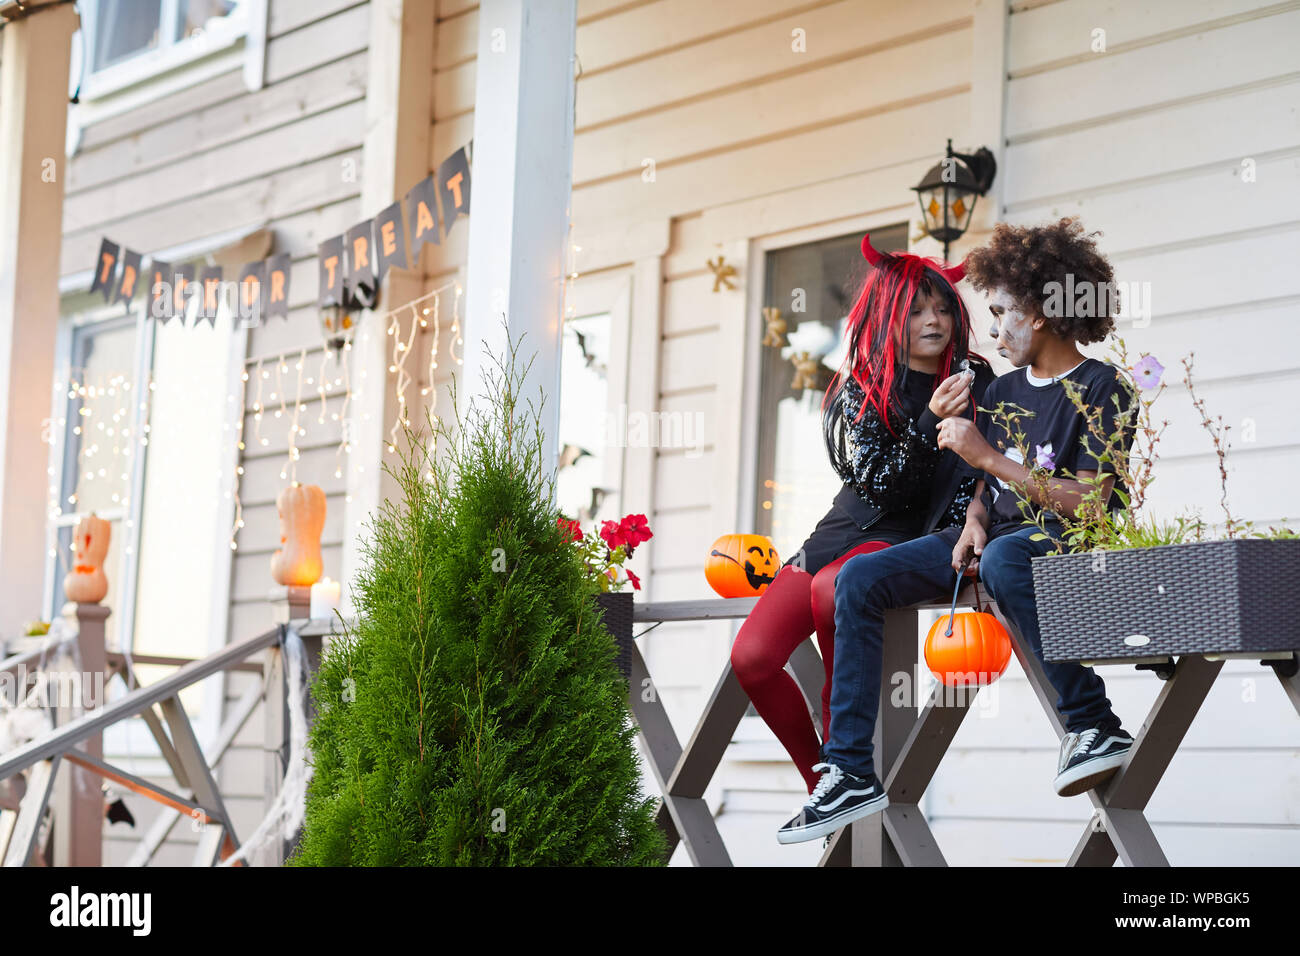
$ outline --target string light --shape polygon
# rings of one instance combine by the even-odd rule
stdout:
[[[276,366],[276,391],[272,393],[270,397],[273,402],[279,395],[280,408],[276,410],[274,417],[279,420],[283,415],[285,410],[285,403],[284,399],[282,373],[287,371],[287,367],[284,363],[282,355]]]
[[[460,325],[459,305],[463,290],[459,283],[455,283],[455,297],[453,309],[453,323],[450,331],[454,339],[449,345],[449,354],[458,365],[463,365],[463,349],[461,357],[455,355],[455,345],[463,346]]]
[[[409,334],[406,341],[402,342],[400,324],[396,314],[390,312],[391,322],[387,333],[394,337],[394,360],[388,371],[396,373],[395,394],[398,405],[397,417],[389,431],[390,441],[387,448],[390,453],[395,452],[398,432],[401,427],[410,427],[406,407],[406,389],[411,381],[411,376],[406,372],[405,365],[411,351],[411,346],[419,327],[419,317],[416,311],[416,303],[408,304],[412,314],[412,320]]]
[[[352,395],[348,362],[340,360],[339,376],[332,379],[328,373],[331,352],[328,346],[323,348],[318,375],[307,375],[308,348],[302,347],[294,363],[295,391],[290,416],[289,395],[283,375],[289,370],[287,354],[246,360],[246,367],[241,375],[240,414],[236,430],[236,446],[239,453],[232,489],[227,495],[235,500],[235,514],[230,535],[230,550],[238,551],[238,531],[245,526],[240,489],[245,472],[244,457],[247,453],[245,417],[250,382],[254,385],[255,393],[252,408],[254,447],[266,447],[270,440],[259,431],[267,408],[262,399],[263,383],[270,381],[270,366],[274,365],[277,387],[270,400],[280,402],[274,416],[288,418],[286,458],[280,472],[281,479],[297,483],[296,465],[301,459],[301,438],[307,435],[303,417],[308,408],[303,399],[303,383],[314,385],[320,404],[316,422],[324,424],[327,403],[331,393],[342,392],[341,410],[330,415],[333,421],[344,420],[344,434],[336,453],[335,477],[343,477],[342,455],[351,451],[345,421]]]
[[[340,421],[340,439],[336,454],[336,462],[335,477],[340,479],[343,475],[342,455],[351,453],[351,447],[349,442],[350,428],[347,417],[351,398],[350,363],[340,356],[341,376],[335,384],[341,383],[344,390],[343,401],[339,412],[335,413],[334,420]],[[345,347],[350,347],[350,342]]]
[[[323,425],[325,424],[326,404],[326,364],[331,353],[330,349],[326,348],[322,350],[321,363],[317,377],[319,382],[318,388],[318,392],[320,404],[320,410],[317,423]]]
[[[574,306],[570,304],[570,287],[573,281],[580,277],[576,262],[578,253],[582,248],[573,242],[573,225],[571,221],[569,225],[568,257],[569,261],[562,287],[562,313],[565,323],[574,317]]]
[[[432,334],[432,340],[429,352],[429,361],[427,373],[427,386],[421,390],[421,395],[426,396],[435,385],[440,326],[439,310],[440,306],[440,296],[435,296],[433,301],[432,318],[433,327]],[[423,315],[428,316],[431,310],[426,306],[423,310]],[[426,327],[427,321],[422,318],[421,325]]]
[[[237,534],[244,525],[242,513],[242,503],[239,492],[244,469],[242,462],[245,446],[243,439],[244,423],[246,415],[245,407],[248,383],[250,378],[249,372],[246,367],[242,372],[240,378],[239,399],[236,411],[236,448],[237,452],[235,473],[232,484],[232,495],[234,502],[234,518],[230,534],[230,551],[237,551]],[[258,374],[259,392],[260,388],[261,376]]]
[[[71,432],[83,438],[79,470],[85,481],[130,480],[129,460],[134,446],[147,447],[150,437],[148,406],[158,383],[151,378],[132,396],[132,384],[125,375],[98,376],[55,385],[55,394],[66,393],[71,403],[81,399],[76,415],[57,418],[59,428],[66,428],[70,416],[75,420]],[[394,337],[392,371],[397,377],[393,385],[399,413],[390,432],[390,448],[395,446],[398,428],[410,425],[407,391],[414,378],[406,368],[418,333],[433,324],[428,357],[428,382],[420,391],[425,397],[435,388],[441,328],[441,295],[453,288],[455,293],[449,353],[459,366],[464,360],[455,350],[464,344],[460,320],[460,302],[465,289],[453,280],[390,313],[389,333]],[[345,340],[340,351],[338,375],[331,377],[328,367],[332,354],[325,348],[316,376],[305,374],[307,349],[301,349],[295,368],[297,374],[292,420],[288,430],[288,454],[283,476],[296,479],[296,465],[301,456],[299,439],[307,434],[302,421],[302,385],[304,377],[319,401],[317,424],[325,424],[329,394],[342,391],[342,403],[330,418],[341,423],[340,438],[336,451],[336,477],[343,476],[343,456],[352,454],[352,442],[349,416],[353,395],[349,362],[343,360],[354,344]],[[252,404],[253,440],[258,448],[271,444],[260,429],[267,409],[263,391],[270,382],[270,357],[250,359],[240,376],[234,428],[237,462],[228,497],[235,501],[229,548],[237,552],[239,531],[245,526],[241,493],[247,449],[247,400],[251,382],[256,393]],[[274,416],[280,419],[288,410],[288,397],[284,375],[289,370],[283,353],[274,361],[276,377],[270,401],[279,403]],[[62,516],[56,484],[48,485],[51,515]],[[137,435],[128,412],[134,401],[144,414]],[[409,308],[413,322],[404,336],[399,316]],[[111,493],[111,499],[126,508],[130,497],[118,490]],[[75,489],[65,500],[74,508],[81,501]],[[357,473],[365,473],[364,464],[357,464]],[[85,440],[94,433],[96,441]],[[223,431],[232,430],[229,421]]]
[[[254,404],[254,437],[260,446],[265,446],[269,444],[268,440],[261,435],[260,428],[264,410],[261,399],[263,382],[269,378],[269,374],[263,367],[263,361],[260,357],[257,361],[257,372],[256,376],[257,388]]]
[[[296,485],[296,466],[299,456],[297,445],[297,439],[301,431],[299,424],[299,414],[302,409],[301,396],[306,350],[304,346],[296,363],[297,379],[293,415],[288,429],[287,446],[288,458],[285,467],[280,474],[281,479],[288,479]],[[283,359],[278,367],[284,367]],[[282,411],[285,409],[282,395]]]
[[[406,363],[414,349],[415,337],[420,329],[427,329],[430,323],[428,316],[433,315],[433,332],[429,356],[429,381],[420,391],[421,396],[427,396],[433,388],[440,334],[439,314],[442,293],[452,289],[456,292],[455,320],[452,329],[456,342],[463,342],[459,333],[459,301],[464,289],[453,279],[386,313],[382,318],[385,323],[385,335],[393,337],[392,356],[387,368],[388,373],[396,376],[394,391],[397,402],[397,415],[389,431],[389,441],[384,444],[388,452],[395,452],[398,431],[410,425],[406,391],[414,379],[406,369]],[[409,309],[412,319],[409,334],[402,336],[401,318]],[[367,372],[362,368],[360,375],[364,381]],[[367,333],[362,332],[362,344],[367,340]],[[360,399],[361,393],[359,389],[355,397]],[[350,342],[344,348],[350,350]],[[369,418],[363,415],[363,421]]]
[[[129,394],[130,384],[125,374],[74,367],[69,370],[67,383],[55,383],[54,395],[66,395],[70,402],[78,402],[75,412],[76,425],[68,432],[81,440],[75,458],[75,475],[78,482],[107,484],[109,490],[97,492],[97,499],[126,507],[130,499],[118,482],[130,482],[130,461],[133,451],[130,428],[121,424],[128,419],[132,400]],[[47,515],[52,520],[63,516],[58,490],[52,480],[47,486]],[[56,419],[59,432],[57,438],[52,428],[44,439],[47,443],[63,445],[68,418],[64,415]],[[75,491],[64,503],[76,505],[80,500]],[[47,477],[55,479],[55,469],[47,467]]]
[[[47,465],[47,476],[50,480],[47,489],[47,520],[52,521],[62,513],[58,499],[59,493],[55,480],[56,475],[55,467]],[[69,401],[75,396],[75,392],[70,389],[70,385],[61,383],[57,378],[53,387],[55,396],[59,396],[62,392],[67,392]],[[55,432],[53,428],[45,435],[47,443],[52,445],[57,442],[59,447],[63,446],[64,436]],[[66,417],[61,417],[56,420],[60,431],[66,426]],[[56,557],[56,552],[51,548],[50,557]]]

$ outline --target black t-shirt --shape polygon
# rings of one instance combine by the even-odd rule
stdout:
[[[1017,406],[1034,414],[1020,419],[1018,425],[1028,443],[1029,454],[1056,477],[1072,477],[1080,471],[1103,471],[1096,457],[1104,451],[1104,442],[1088,428],[1085,420],[1067,394],[1061,379],[1069,379],[1083,388],[1082,400],[1088,408],[1101,408],[1101,431],[1108,436],[1118,431],[1117,416],[1129,408],[1133,396],[1119,379],[1119,369],[1090,357],[1065,375],[1052,380],[1030,380],[1028,367],[1020,368],[998,378],[988,387],[980,406],[995,410],[1000,403]],[[1001,533],[1025,525],[1018,495],[994,476],[966,468],[984,479],[994,498],[990,514],[990,527]],[[1022,465],[1022,456],[1003,425],[981,410],[978,425],[987,442]],[[1123,443],[1126,453],[1131,445],[1134,430],[1126,428]],[[1122,504],[1113,489],[1107,506],[1113,510]],[[1114,489],[1126,490],[1121,478],[1117,477]],[[1044,516],[1050,520],[1055,517],[1049,510]]]

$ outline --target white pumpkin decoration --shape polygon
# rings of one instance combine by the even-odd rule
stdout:
[[[281,528],[281,547],[271,558],[271,573],[276,582],[285,586],[310,586],[319,580],[323,570],[320,540],[326,515],[326,497],[320,486],[295,484],[281,491],[276,501]]]

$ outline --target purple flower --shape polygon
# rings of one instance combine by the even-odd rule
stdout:
[[[1054,455],[1050,441],[1046,446],[1040,445],[1036,445],[1035,461],[1038,466],[1045,469],[1051,470],[1055,468]]]
[[[1152,355],[1146,355],[1131,369],[1138,384],[1143,390],[1153,389],[1159,385],[1164,368]]]

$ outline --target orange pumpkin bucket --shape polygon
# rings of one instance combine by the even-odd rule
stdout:
[[[766,536],[754,534],[729,534],[721,537],[714,542],[705,566],[706,581],[723,598],[750,597],[763,594],[780,569],[780,560],[774,546]]]
[[[975,581],[977,612],[955,613],[956,602],[964,577],[965,564],[958,574],[949,616],[937,619],[928,632],[924,646],[925,661],[934,675],[948,687],[985,686],[996,680],[1008,667],[1012,651],[1010,636],[994,615],[983,610],[980,602],[978,577]]]

